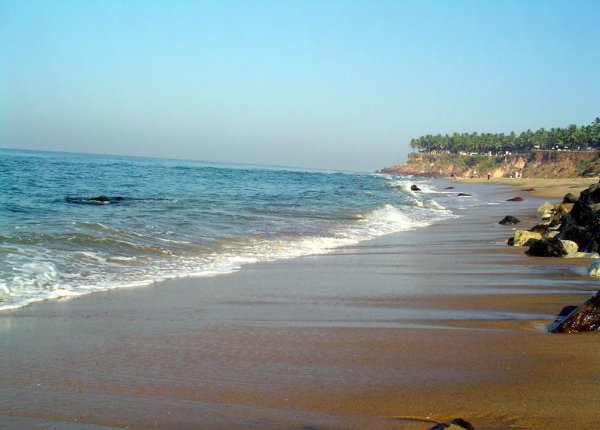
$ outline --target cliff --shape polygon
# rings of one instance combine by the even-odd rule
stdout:
[[[401,175],[409,175],[433,177],[448,177],[453,174],[458,177],[471,177],[475,171],[480,177],[490,173],[492,177],[509,177],[517,175],[533,178],[555,178],[592,177],[600,175],[600,151],[534,151],[528,154],[520,154],[496,156],[423,153],[410,153],[406,164],[384,168],[379,172]]]

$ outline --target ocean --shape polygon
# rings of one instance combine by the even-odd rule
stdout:
[[[454,210],[466,203],[454,192],[433,181],[366,173],[336,172],[289,168],[212,163],[194,161],[0,149],[0,310],[14,309],[36,302],[86,294],[115,288],[144,285],[176,277],[212,276],[234,272],[254,263],[325,253],[379,236],[423,227],[455,215]],[[422,191],[411,191],[410,186],[416,183]]]

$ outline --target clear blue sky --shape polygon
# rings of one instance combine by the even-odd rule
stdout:
[[[410,139],[428,133],[475,131],[497,132],[590,123],[600,112],[600,1],[350,1],[251,1],[104,1],[0,0],[0,147],[122,154],[367,171],[405,161]]]

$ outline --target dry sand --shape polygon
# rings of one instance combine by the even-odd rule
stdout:
[[[585,276],[583,263],[524,257],[521,249],[505,247],[502,240],[512,234],[512,228],[496,224],[503,215],[531,213],[541,200],[529,197],[522,203],[505,202],[516,190],[505,186],[456,183],[457,191],[491,195],[501,204],[463,210],[460,219],[449,220],[421,230],[391,235],[340,250],[333,254],[251,266],[238,273],[211,278],[184,279],[144,288],[118,290],[70,300],[44,303],[0,314],[1,361],[0,428],[61,429],[296,429],[428,429],[434,424],[460,415],[480,429],[600,429],[596,406],[600,400],[600,380],[596,371],[600,357],[599,334],[551,335],[544,330],[563,306],[580,302],[597,289],[597,282]]]

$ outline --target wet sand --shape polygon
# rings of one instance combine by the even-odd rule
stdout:
[[[143,288],[117,290],[64,301],[43,303],[0,314],[1,349],[0,428],[69,429],[129,428],[134,429],[429,429],[435,422],[462,416],[480,429],[533,429],[600,428],[596,405],[600,398],[597,364],[600,360],[598,334],[552,335],[544,330],[563,306],[580,303],[599,287],[597,282],[585,276],[585,261],[532,258],[522,255],[523,249],[506,247],[502,241],[512,234],[512,228],[496,224],[505,214],[521,215],[528,225],[536,221],[528,217],[542,200],[505,185],[459,183],[456,190],[490,197],[500,204],[461,210],[461,218],[443,221],[428,228],[386,236],[325,255],[250,266],[238,273],[210,278],[182,279]],[[512,203],[504,200],[520,193],[527,199]]]

